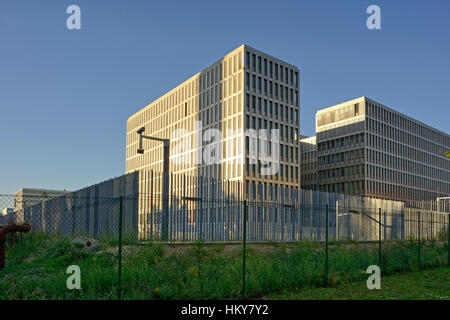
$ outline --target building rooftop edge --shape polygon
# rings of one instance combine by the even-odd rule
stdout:
[[[51,192],[62,192],[69,193],[72,191],[64,190],[49,189],[37,188],[29,188],[23,187],[25,188],[20,188],[16,193],[20,192],[21,191],[34,191]]]
[[[373,99],[369,98],[366,96],[360,96],[360,97],[348,100],[316,111],[316,117],[318,113],[323,112],[328,109],[337,108],[341,105],[353,102],[354,101],[361,101],[359,100],[369,101],[373,103],[377,104],[387,109],[392,112],[400,115],[410,120],[418,123],[430,129],[440,133],[446,136],[450,136],[449,134],[443,131],[425,123],[410,116],[385,105]]]
[[[223,60],[228,56],[232,54],[237,51],[247,48],[260,53],[266,56],[283,63],[288,65],[298,71],[300,71],[297,66],[291,64],[285,61],[270,55],[260,50],[254,48],[244,43],[239,46],[226,54],[219,59],[212,63],[207,66],[200,71],[183,81],[165,93],[149,103],[128,117],[127,122],[131,120],[141,113],[148,109],[153,104],[166,97],[170,93],[187,82],[193,80],[199,76],[203,72],[212,66],[218,63]]]

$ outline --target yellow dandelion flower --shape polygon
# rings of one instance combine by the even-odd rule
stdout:
[[[198,277],[198,267],[194,266],[193,268],[192,266],[191,273],[196,277]]]

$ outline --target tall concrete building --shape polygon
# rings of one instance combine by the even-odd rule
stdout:
[[[145,135],[171,139],[170,172],[196,176],[200,175],[225,180],[244,182],[258,181],[273,185],[300,186],[299,153],[299,71],[297,67],[246,45],[242,45],[205,69],[154,101],[130,117],[127,122],[126,165],[126,173],[144,169],[162,172],[163,160],[163,143],[147,140],[143,141],[144,155],[137,154],[138,142],[137,130],[141,127],[145,127]],[[268,164],[258,161],[261,150],[258,146],[256,154],[251,152],[255,137],[248,133],[248,129],[279,129],[279,169],[275,175],[264,175],[260,169]],[[220,152],[211,152],[211,146],[222,145]],[[268,153],[273,155],[276,150],[271,150],[270,141],[267,148]],[[216,132],[221,132],[221,137],[216,136]],[[258,160],[254,164],[251,160]]]
[[[418,200],[435,199],[439,196],[450,194],[450,159],[445,157],[445,151],[450,148],[450,136],[447,134],[365,97],[361,97],[316,112],[317,162],[317,184],[319,190],[352,194],[395,200]]]

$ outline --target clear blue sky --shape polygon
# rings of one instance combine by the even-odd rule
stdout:
[[[52,188],[73,190],[123,174],[125,170],[125,141],[126,119],[141,108],[240,45],[244,43],[298,66],[301,71],[301,134],[314,135],[314,115],[318,109],[364,95],[409,115],[448,133],[450,125],[450,1],[208,1],[69,1],[63,0],[41,1],[1,0],[0,5],[0,194],[10,194],[22,187]],[[82,29],[70,31],[66,27],[66,7],[75,3],[81,7]],[[372,3],[381,7],[382,30],[367,30],[366,25],[366,9]]]

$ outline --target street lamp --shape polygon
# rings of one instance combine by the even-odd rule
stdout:
[[[144,154],[144,150],[142,146],[142,140],[147,139],[155,141],[163,142],[164,151],[163,154],[163,178],[162,195],[163,199],[162,218],[162,232],[161,236],[162,240],[168,240],[168,219],[169,209],[168,205],[169,199],[169,166],[170,144],[170,140],[161,138],[143,135],[145,131],[145,127],[141,127],[137,132],[139,136],[139,142],[137,152],[139,154]]]

